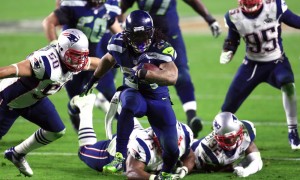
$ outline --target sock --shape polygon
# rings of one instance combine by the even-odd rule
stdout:
[[[96,143],[97,142],[97,138],[95,132],[93,128],[93,117],[92,108],[83,108],[79,110],[81,111],[80,112],[79,116],[82,121],[80,121],[78,135],[79,146],[92,145]]]
[[[14,148],[16,153],[20,154],[24,154],[24,155],[34,150],[43,146],[45,146],[58,139],[64,135],[65,131],[65,129],[57,133],[53,132],[46,131],[42,129],[39,129],[33,134],[21,143]]]
[[[286,85],[286,86],[282,88],[282,94],[283,106],[285,111],[287,124],[289,132],[294,129],[297,129],[298,122],[297,121],[297,104],[296,95],[294,87],[294,84],[290,84],[292,85]]]

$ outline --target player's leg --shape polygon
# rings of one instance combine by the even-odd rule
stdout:
[[[65,132],[65,127],[60,118],[54,106],[48,98],[44,98],[29,108],[18,110],[21,115],[26,119],[32,122],[41,127],[41,128],[29,137],[19,144],[5,151],[5,157],[15,164],[18,168],[24,175],[31,176],[33,175],[33,173],[25,158],[26,154],[36,149],[47,145],[63,136]]]
[[[17,118],[20,116],[18,112],[12,109],[13,110],[10,110],[5,102],[2,102],[0,105],[0,140],[1,140],[3,136],[7,133]]]
[[[201,120],[197,115],[197,104],[195,96],[194,87],[190,74],[189,70],[187,57],[186,53],[186,49],[184,43],[181,33],[179,33],[177,37],[175,39],[171,38],[170,42],[176,51],[177,53],[177,57],[175,61],[176,66],[177,64],[178,70],[178,79],[175,86],[176,91],[178,95],[183,106],[183,109],[186,114],[187,118],[187,123],[191,128],[194,134],[194,137],[198,137],[198,133],[202,130],[202,124]]]
[[[163,164],[162,171],[166,173],[171,173],[172,170],[177,162],[179,156],[178,141],[176,124],[177,122],[174,111],[173,111],[171,103],[169,99],[163,100],[153,100],[147,99],[148,110],[147,114],[149,122],[152,128],[158,137],[159,138],[160,144],[163,150],[162,158],[163,160]]]
[[[124,161],[124,160],[127,156],[127,146],[129,139],[129,137],[134,127],[134,117],[140,117],[144,115],[145,115],[147,106],[144,97],[136,90],[132,88],[127,88],[121,92],[120,99],[120,103],[122,107],[121,111],[118,118],[117,129],[116,155],[113,161],[109,164],[103,167],[103,171],[107,173],[113,173],[121,171],[123,169]]]
[[[83,71],[76,75],[74,75],[72,80],[67,82],[65,86],[65,87],[70,100],[71,99],[75,96],[80,94],[82,91],[84,85],[88,83],[89,79],[93,74],[93,72],[91,71]],[[72,108],[69,100],[68,105],[68,113],[72,124],[75,131],[78,132],[79,125],[80,121],[79,113],[78,109],[74,108]]]
[[[72,107],[76,106],[80,111],[79,115],[82,120],[80,122],[78,134],[79,146],[80,146],[78,154],[79,158],[87,165],[91,168],[98,171],[102,171],[102,167],[110,162],[114,158],[108,152],[107,150],[110,140],[101,141],[97,142],[97,138],[95,132],[93,128],[93,108],[96,97],[96,94],[91,94],[82,97],[76,96],[72,98],[70,103]]]
[[[291,146],[292,149],[300,149],[300,142],[298,132],[298,125],[297,108],[297,104],[296,91],[294,81],[294,76],[289,62],[287,58],[285,60],[277,62],[276,67],[273,74],[274,74],[275,78],[270,78],[270,81],[268,81],[270,84],[276,87],[282,91],[282,95],[283,105],[285,111],[287,124],[288,128],[288,134],[289,142]]]
[[[222,106],[221,109],[222,112],[227,112],[236,113],[236,112],[245,100],[251,93],[258,84],[264,81],[264,77],[260,74],[259,73],[264,71],[257,71],[257,69],[256,65],[249,61],[247,65],[243,64],[240,66],[232,82],[231,83],[226,95]],[[268,72],[265,73],[268,74]]]

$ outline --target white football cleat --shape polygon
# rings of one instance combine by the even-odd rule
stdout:
[[[80,112],[84,109],[93,109],[94,103],[95,103],[96,95],[94,94],[89,94],[84,96],[80,96],[78,95],[73,97],[70,102],[71,107],[75,109],[76,107],[79,108]]]
[[[33,174],[33,172],[25,158],[25,156],[17,155],[16,154],[18,153],[14,153],[14,147],[10,147],[12,148],[6,150],[4,153],[4,158],[8,159],[10,161],[19,169],[20,173],[25,174],[23,175],[31,177]]]

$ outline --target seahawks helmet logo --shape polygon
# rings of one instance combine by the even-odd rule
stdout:
[[[71,33],[67,32],[63,33],[63,35],[67,37],[69,40],[72,47],[73,45],[74,44],[79,41],[79,37],[78,37]]]

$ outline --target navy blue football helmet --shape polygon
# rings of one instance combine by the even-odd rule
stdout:
[[[154,27],[152,17],[146,11],[140,10],[135,10],[130,13],[126,19],[126,21],[125,34],[128,41],[129,45],[133,47],[134,51],[138,53],[142,53],[146,51],[152,43],[152,39],[154,34]]]

